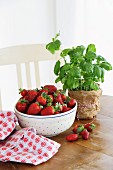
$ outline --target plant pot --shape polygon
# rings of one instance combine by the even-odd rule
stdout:
[[[77,90],[79,91],[68,91],[68,95],[73,98],[75,98],[78,104],[77,111],[77,118],[80,119],[93,119],[97,114],[100,110],[100,104],[99,100],[102,93],[102,90],[100,89],[96,91],[93,90],[91,91]]]

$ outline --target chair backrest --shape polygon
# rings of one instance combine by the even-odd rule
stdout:
[[[58,59],[59,55],[57,52],[53,57],[53,55],[49,53],[44,44],[33,44],[31,45],[24,45],[9,47],[1,49],[0,50],[0,87],[1,93],[0,102],[0,110],[3,109],[8,109],[12,108],[13,105],[18,96],[15,95],[15,93],[18,93],[18,89],[21,88],[26,88],[28,89],[38,87],[38,88],[45,83],[54,83],[53,70],[54,64],[57,59]],[[3,108],[2,104],[2,100],[3,101],[2,97],[8,104],[6,108],[6,102]],[[13,99],[10,98],[9,95],[13,95]],[[41,83],[41,78],[43,79],[43,83]],[[41,66],[40,66],[42,63],[42,69]],[[34,86],[33,83],[33,79],[34,81]],[[13,71],[12,69],[13,67],[14,69]],[[5,88],[4,92],[3,88]],[[48,73],[48,75],[45,74]],[[26,82],[23,81],[27,80],[26,81]],[[11,87],[10,88],[10,89],[7,88]],[[49,81],[52,80],[51,82]],[[10,70],[11,67],[11,71]]]

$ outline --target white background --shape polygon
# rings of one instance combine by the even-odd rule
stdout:
[[[17,45],[24,44],[46,43],[50,42],[51,38],[55,36],[56,33],[60,31],[60,38],[62,42],[62,48],[74,46],[79,45],[86,45],[86,46],[90,43],[94,43],[97,49],[97,53],[102,55],[113,65],[113,0],[0,0],[0,48]],[[113,71],[109,71],[111,72],[106,72],[105,81],[102,85],[103,90],[103,94],[109,95],[113,95],[112,84],[113,75]],[[5,70],[1,73],[7,76]]]

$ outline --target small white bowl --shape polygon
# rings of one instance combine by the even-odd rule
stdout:
[[[45,137],[50,137],[55,136],[65,131],[71,127],[74,122],[76,115],[77,108],[77,104],[76,102],[76,106],[70,110],[66,112],[59,114],[48,116],[39,116],[29,115],[19,112],[16,108],[16,107],[14,108],[16,116],[17,116],[20,127],[24,128],[27,127],[34,127],[36,129],[36,133],[40,135],[47,136]]]

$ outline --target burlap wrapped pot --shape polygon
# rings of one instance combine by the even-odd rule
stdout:
[[[93,90],[91,91],[77,90],[79,91],[68,91],[68,95],[71,97],[76,99],[78,105],[77,110],[77,118],[82,119],[93,119],[97,114],[100,110],[100,104],[99,100],[102,93],[102,90],[100,89],[96,91]]]

